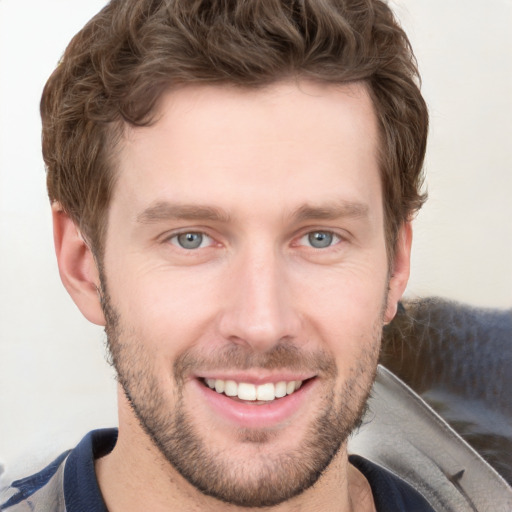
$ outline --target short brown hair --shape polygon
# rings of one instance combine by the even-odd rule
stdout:
[[[339,84],[360,81],[365,83],[372,98],[380,129],[380,153],[388,252],[392,255],[399,226],[420,208],[425,198],[421,191],[423,162],[428,128],[427,108],[419,90],[417,67],[409,42],[386,3],[380,0],[113,0],[71,40],[59,65],[46,84],[41,101],[43,128],[43,153],[47,168],[47,180],[50,199],[59,202],[77,225],[98,256],[102,255],[107,211],[116,176],[114,149],[126,123],[138,126],[150,125],[162,93],[182,84],[231,84],[243,87],[261,87],[280,80],[299,78]]]

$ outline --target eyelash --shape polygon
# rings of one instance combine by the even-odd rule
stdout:
[[[176,233],[171,236],[167,237],[164,241],[186,251],[193,251],[211,246],[215,242],[213,238],[203,231],[198,230],[196,231],[190,230]],[[306,232],[299,237],[297,242],[292,245],[297,246],[305,246],[317,251],[328,249],[339,244],[343,239],[340,235],[332,231],[328,230],[317,229]],[[185,247],[180,243],[179,238],[185,236],[200,236],[201,239],[196,247]],[[320,235],[327,238],[327,245],[320,247],[313,246],[312,237],[316,235]],[[299,243],[305,239],[309,243]],[[316,240],[322,243],[321,237]],[[194,240],[191,240],[192,245],[194,245]]]
[[[342,241],[342,237],[338,234],[332,231],[319,229],[320,230],[313,230],[308,232],[301,236],[299,240],[308,239],[309,245],[312,249],[319,250],[327,249],[334,246],[338,244]],[[311,237],[320,234],[326,236],[328,240],[328,245],[321,247],[313,247]]]
[[[164,240],[179,248],[188,251],[192,251],[210,246],[214,241],[212,237],[205,233],[201,231],[184,231],[172,235]],[[196,247],[185,247],[178,242],[179,237],[188,236],[191,235],[196,236],[198,234],[201,238],[200,244]],[[208,241],[207,245],[202,245],[206,238]]]

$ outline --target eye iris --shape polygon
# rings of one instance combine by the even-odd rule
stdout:
[[[329,247],[332,243],[333,237],[332,233],[324,232],[321,231],[317,232],[313,232],[308,235],[308,240],[312,247],[317,248],[322,248]]]
[[[200,233],[184,233],[177,236],[177,239],[180,246],[186,249],[195,249],[201,246],[203,239],[203,235]]]

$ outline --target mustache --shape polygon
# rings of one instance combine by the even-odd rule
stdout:
[[[182,381],[189,375],[201,370],[221,370],[234,369],[238,370],[259,369],[271,370],[278,369],[287,369],[299,372],[314,372],[320,375],[333,378],[337,376],[337,368],[333,356],[325,351],[318,351],[312,352],[303,350],[299,347],[290,343],[279,343],[266,353],[256,352],[248,347],[241,345],[231,345],[217,350],[213,353],[205,355],[204,351],[188,350],[178,356],[174,363],[174,374],[177,380]]]

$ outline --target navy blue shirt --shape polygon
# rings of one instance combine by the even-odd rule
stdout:
[[[105,429],[93,431],[86,435],[74,450],[64,453],[40,472],[12,483],[5,498],[1,499],[0,511],[13,512],[29,510],[36,512],[108,512],[99,488],[94,469],[94,460],[108,454],[114,447],[117,440],[117,429]],[[377,511],[382,512],[430,512],[434,510],[420,494],[404,481],[389,471],[357,455],[351,455],[349,460],[367,479],[371,487]]]

